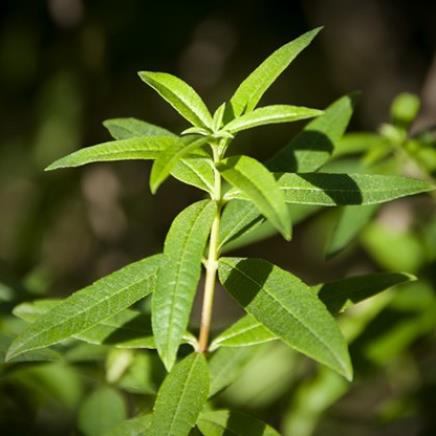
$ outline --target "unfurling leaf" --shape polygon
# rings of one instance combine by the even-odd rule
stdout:
[[[8,351],[8,360],[27,351],[43,348],[57,343],[63,340],[81,333],[116,315],[152,292],[157,272],[162,263],[162,255],[156,255],[133,263],[97,281],[91,285],[73,294],[51,310],[45,316],[26,328],[13,342]]]
[[[158,351],[168,371],[175,362],[177,350],[187,327],[194,297],[200,276],[201,268],[201,262],[211,226],[216,212],[216,202],[205,200],[193,204],[184,210],[177,216],[172,224],[165,241],[164,252],[168,261],[165,267],[159,270],[155,290],[152,297],[152,326]]]
[[[141,79],[150,86],[178,112],[187,120],[195,126],[205,128],[211,128],[212,124],[212,118],[206,106],[200,96],[187,83],[173,75],[167,73],[143,71],[138,73]]]
[[[232,156],[222,161],[218,167],[224,179],[226,180],[243,194],[245,198],[253,202],[260,212],[278,229],[285,239],[289,240],[291,237],[291,220],[285,203],[283,194],[273,176],[261,163],[250,157],[246,156]]]
[[[209,391],[209,371],[204,355],[199,353],[193,353],[177,364],[165,379],[159,390],[154,407],[152,423],[148,433],[153,436],[187,436],[196,423],[199,415],[207,399]]]
[[[286,343],[297,350],[330,367],[348,379],[352,379],[352,369],[346,343],[334,319],[310,288],[294,275],[275,266],[266,261],[258,259],[222,258],[219,264],[219,271],[220,281],[245,310]]]

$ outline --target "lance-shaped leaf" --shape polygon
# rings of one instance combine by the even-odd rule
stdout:
[[[234,133],[244,130],[250,129],[254,127],[265,125],[292,122],[318,116],[322,114],[320,110],[303,107],[284,105],[273,105],[269,106],[258,108],[239,117],[234,119],[229,123],[225,125],[225,130]]]
[[[209,362],[210,379],[211,378],[209,395],[212,396],[231,384],[238,378],[246,365],[255,358],[259,351],[259,347],[243,347],[239,348],[221,348],[213,354]]]
[[[379,207],[380,206],[372,204],[374,205],[358,206],[346,206],[341,209],[331,236],[326,247],[326,254],[327,258],[330,258],[342,251],[346,246],[354,240],[374,215]]]
[[[43,348],[57,343],[80,333],[117,314],[152,292],[155,281],[156,274],[162,262],[162,255],[156,255],[133,263],[97,281],[91,285],[73,294],[51,310],[43,317],[25,329],[13,342],[9,349],[7,358],[11,359],[16,356],[27,351]]]
[[[243,113],[253,110],[265,92],[277,78],[289,65],[305,47],[307,47],[321,29],[321,26],[308,32],[281,47],[274,52],[257,67],[240,85],[232,97],[229,105],[230,113],[228,118],[233,118],[237,117]]]
[[[290,218],[283,194],[273,176],[261,163],[250,157],[246,156],[233,156],[221,161],[218,167],[223,177],[232,185],[237,189],[244,194],[244,198],[248,199],[253,202],[258,209],[279,231],[287,241],[291,238],[291,222]]]
[[[184,158],[177,163],[171,172],[172,176],[184,183],[191,185],[209,193],[212,193],[214,189],[215,172],[213,162],[209,157],[189,155]]]
[[[207,436],[225,436],[229,435],[236,436],[279,436],[279,433],[267,424],[251,416],[238,412],[226,410],[203,412],[198,419],[197,426],[202,433]]]
[[[196,93],[192,87],[179,78],[170,74],[158,72],[143,71],[138,73],[140,78],[151,87],[177,111],[181,115],[192,124],[197,127],[208,128],[212,127],[212,118],[206,106],[200,96]]]
[[[152,193],[155,193],[158,188],[169,175],[177,163],[185,156],[189,153],[194,151],[207,143],[207,139],[203,137],[197,137],[185,137],[181,140],[170,145],[162,151],[156,159],[151,170],[150,181],[150,186]]]
[[[348,379],[352,379],[352,369],[346,343],[334,319],[321,302],[305,283],[290,273],[263,260],[257,259],[222,258],[219,263],[219,271],[220,281],[245,310],[286,343],[290,346],[333,369]]]
[[[360,276],[351,277],[336,281],[318,285],[312,286],[311,291],[317,293],[319,298],[325,305],[332,315],[336,315],[350,305],[358,303],[396,285],[412,281],[416,279],[413,275],[405,273],[377,273]],[[247,314],[220,334],[220,335],[213,340],[210,346],[210,350],[214,350],[220,347],[239,347],[250,346],[267,342],[279,339],[279,337],[266,328],[264,325],[251,315]]]
[[[47,167],[46,171],[58,169],[62,168],[77,167],[90,163],[138,159],[145,160],[156,159],[166,148],[178,145],[183,148],[184,144],[181,139],[175,136],[148,136],[144,137],[136,137],[127,139],[112,141],[84,148],[70,154],[56,161]]]
[[[164,253],[168,260],[166,267],[159,270],[155,290],[152,297],[152,325],[158,352],[168,371],[175,362],[177,350],[187,327],[194,297],[200,276],[202,258],[216,210],[215,202],[205,200],[193,204],[180,213],[173,222],[165,240]]]
[[[342,97],[327,107],[323,114],[307,124],[304,129],[289,142],[290,143],[277,152],[265,165],[272,171],[295,172],[313,172],[317,170],[328,161],[345,131],[352,115],[355,98],[355,95],[347,95]]]
[[[345,135],[339,140],[335,146],[334,155],[336,157],[340,157],[349,155],[362,153],[374,149],[382,149],[390,147],[389,141],[384,137],[376,133],[368,132],[352,132]]]
[[[149,429],[151,425],[152,416],[150,413],[145,415],[139,416],[123,421],[103,436],[143,436],[147,434]]]
[[[100,345],[110,345],[120,348],[133,348],[156,349],[151,327],[151,320],[148,314],[145,314],[136,310],[126,309],[112,317],[102,321],[93,327],[73,336],[74,338],[91,344]],[[22,303],[13,309],[13,314],[19,318],[29,322],[34,322],[39,318],[46,314],[56,306],[62,303],[62,299],[44,299],[31,302]],[[183,337],[183,342],[191,344],[196,349],[196,339],[190,333],[186,332]]]
[[[348,205],[367,205],[381,203],[407,196],[434,190],[436,186],[422,180],[398,176],[363,174],[345,174],[311,173],[302,174],[286,173],[275,173],[276,178],[287,203],[306,204],[325,206]],[[239,198],[249,200],[248,195],[242,191],[232,190],[225,195],[227,199]]]
[[[119,118],[109,119],[103,122],[104,127],[106,127],[113,138],[118,140],[132,138],[132,137],[155,136],[177,136],[168,130],[150,123],[134,118],[130,117],[128,118]]]
[[[168,374],[159,390],[154,407],[152,422],[151,426],[149,430],[149,434],[155,436],[187,436],[194,426],[203,407],[207,399],[209,391],[209,371],[204,355],[199,353],[193,353],[176,365],[172,371]]]

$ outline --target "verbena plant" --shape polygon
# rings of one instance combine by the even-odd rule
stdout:
[[[129,118],[108,120],[104,123],[115,140],[80,150],[53,163],[47,170],[79,166],[94,162],[137,159],[154,161],[150,177],[150,186],[153,194],[170,175],[205,192],[207,198],[189,206],[175,218],[168,232],[162,253],[133,263],[99,280],[60,302],[41,302],[26,306],[33,313],[32,322],[11,344],[7,358],[13,361],[71,338],[95,344],[109,344],[119,348],[156,349],[169,373],[159,389],[152,414],[123,424],[117,434],[188,435],[194,426],[204,435],[233,434],[278,434],[270,426],[234,412],[205,408],[207,400],[232,382],[232,375],[226,369],[229,358],[250,346],[274,340],[279,340],[351,380],[352,368],[346,342],[333,316],[348,304],[355,303],[395,284],[411,280],[412,276],[402,273],[372,274],[311,287],[291,273],[262,259],[223,257],[222,253],[246,240],[261,229],[271,226],[287,240],[291,240],[292,224],[317,207],[378,204],[404,196],[430,191],[435,187],[426,181],[391,175],[332,173],[321,171],[332,155],[347,126],[353,110],[353,96],[343,96],[324,111],[287,105],[257,106],[265,91],[319,32],[319,27],[280,47],[245,79],[228,102],[222,104],[212,115],[197,93],[182,80],[170,74],[145,71],[139,73],[140,78],[150,86],[192,125],[179,135],[140,120]],[[291,142],[264,164],[249,156],[237,154],[231,143],[240,131],[268,124],[291,122],[313,118]],[[212,312],[217,275],[221,283],[246,312],[244,317],[211,340]],[[203,265],[205,274],[200,328],[197,338],[189,330],[189,320]],[[141,311],[129,308],[151,294],[151,323]],[[193,352],[178,362],[179,348],[184,343],[193,347]]]

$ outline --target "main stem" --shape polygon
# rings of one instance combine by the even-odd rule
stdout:
[[[219,251],[219,234],[221,215],[221,177],[218,170],[215,167],[215,175],[214,190],[212,198],[217,203],[216,213],[212,224],[209,243],[208,257],[206,261],[206,273],[204,289],[202,310],[201,317],[201,324],[198,343],[199,343],[199,352],[206,352],[208,347],[209,334],[211,325],[213,305],[216,282],[216,276],[218,267]],[[214,161],[216,165],[219,160],[219,154],[214,147]]]

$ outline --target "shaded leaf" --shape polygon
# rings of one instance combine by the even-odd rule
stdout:
[[[241,83],[232,97],[229,106],[231,119],[237,117],[246,112],[253,110],[265,92],[277,78],[289,65],[305,47],[307,47],[321,29],[321,26],[304,34],[292,41],[284,45],[274,52],[266,59]]]
[[[162,262],[162,255],[156,255],[133,263],[97,281],[91,285],[73,294],[51,310],[44,316],[26,328],[13,342],[9,349],[7,358],[10,359],[24,352],[46,347],[83,332],[103,321],[116,315],[153,291],[156,273]]]
[[[266,261],[258,259],[222,258],[219,263],[219,274],[221,282],[245,310],[286,343],[297,350],[330,367],[348,379],[352,378],[352,368],[345,341],[335,321],[324,306],[306,284],[292,274],[273,265]]]
[[[203,407],[207,399],[209,390],[209,371],[204,355],[199,353],[193,353],[177,364],[167,376],[160,388],[155,402],[150,434],[154,436],[181,436],[188,435],[190,431],[194,426]]]
[[[272,105],[269,106],[258,108],[239,117],[234,119],[229,123],[225,125],[225,130],[233,133],[259,126],[271,124],[284,123],[296,121],[314,117],[321,115],[322,111],[310,108],[286,105]]]
[[[155,290],[152,297],[152,325],[158,352],[168,371],[175,362],[177,350],[188,324],[190,312],[200,276],[202,258],[216,210],[215,202],[204,200],[191,205],[180,213],[173,222],[165,240],[164,253],[168,260],[166,267],[159,270]]]
[[[273,176],[261,163],[250,157],[246,156],[233,156],[223,160],[219,165],[218,168],[225,180],[226,180],[243,194],[244,198],[248,199],[253,202],[260,212],[278,229],[285,239],[289,240],[291,237],[291,223],[287,208],[285,203],[283,194]]]
[[[144,71],[137,73],[141,79],[150,86],[178,112],[187,120],[195,126],[199,127],[210,128],[212,125],[212,118],[208,110],[200,96],[187,83],[173,75],[167,73]]]
[[[238,412],[226,410],[218,410],[202,413],[200,416],[197,425],[201,432],[206,436],[225,436],[229,435],[240,436],[279,436],[278,432],[268,425],[257,419],[248,415]]]
[[[307,124],[303,130],[290,141],[290,143],[276,153],[266,164],[269,169],[278,172],[298,172],[303,173],[316,171],[327,162],[337,146],[348,125],[353,111],[355,95],[347,95],[342,97],[327,107],[323,114]]]

